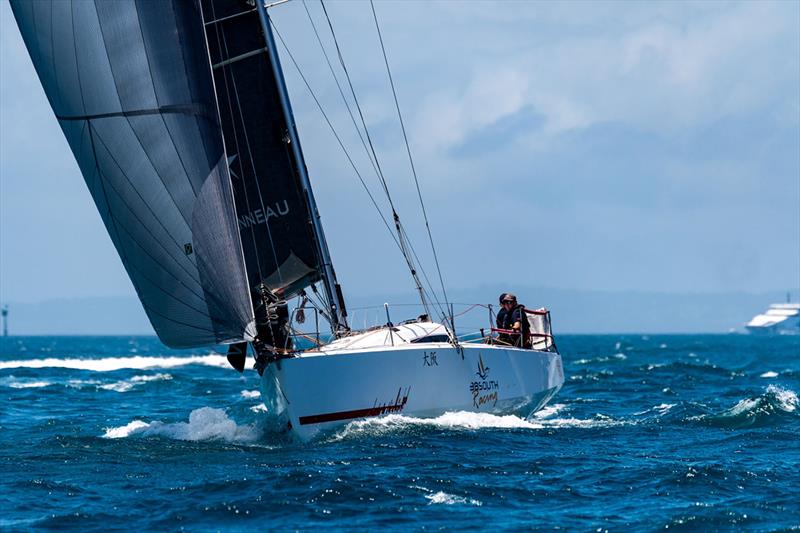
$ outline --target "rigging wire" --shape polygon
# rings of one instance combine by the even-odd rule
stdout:
[[[315,24],[305,1],[303,0],[304,7],[318,42],[358,136],[390,206],[397,236],[392,231],[386,218],[371,191],[367,185],[339,135],[282,36],[273,22],[271,24],[317,106],[367,194],[404,258],[415,282],[423,306],[429,314],[428,301],[433,300],[436,304],[437,310],[443,318],[447,316],[426,273],[402,223],[395,207],[362,111],[330,18],[323,0],[320,0],[336,49],[339,62],[344,73],[364,131],[363,136],[327,53]],[[401,124],[406,142],[406,148],[410,158],[410,152],[404,126],[401,116]],[[430,293],[418,277],[417,270],[422,273]],[[423,212],[430,239],[430,229],[423,203]],[[441,271],[436,257],[436,262],[440,282],[443,286]],[[414,170],[418,196],[421,201],[421,194]],[[400,111],[395,92],[395,105]],[[384,48],[384,62],[386,57]]]
[[[404,238],[404,230],[390,193],[389,188],[378,159],[362,110],[355,92],[351,77],[347,68],[329,15],[325,6],[324,0],[319,0],[333,39],[339,61],[348,83],[352,97],[359,115],[375,164],[379,179],[392,211],[392,215],[401,246],[401,251],[406,261],[426,312],[430,313],[424,287],[417,274],[417,268],[424,273],[424,269],[419,261],[415,266],[412,255],[408,253],[408,249],[413,250],[413,256],[417,256],[407,235]],[[439,311],[444,316],[438,298],[434,298],[439,307]],[[429,282],[430,290],[435,296],[435,292]]]
[[[400,247],[398,239],[392,231],[390,226],[373,195],[372,192],[367,185],[340,137],[324,110],[321,104],[302,71],[279,31],[271,19],[272,26],[304,83],[315,102],[322,115],[357,176],[367,194],[397,246]]]
[[[399,120],[401,127],[408,157],[414,180],[428,236],[439,279],[440,284],[445,302],[447,302],[447,296],[442,274],[428,219],[426,210],[420,188],[418,177],[412,156],[408,139],[393,79],[389,65],[382,35],[378,21],[373,0],[370,0],[370,4],[383,55],[384,61],[389,79]],[[437,304],[442,305],[440,304],[437,299]]]
[[[379,174],[376,164],[370,152],[360,128],[356,121],[349,103],[345,95],[338,77],[336,74],[327,52],[323,44],[315,23],[308,8],[306,0],[302,0],[306,13],[319,45],[341,97],[350,117],[352,123],[358,135],[362,145],[376,175]]]

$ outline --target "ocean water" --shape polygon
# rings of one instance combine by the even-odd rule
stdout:
[[[428,421],[398,415],[352,423],[318,441],[301,445],[267,429],[255,371],[240,375],[228,368],[224,356],[207,351],[171,351],[148,337],[11,337],[0,341],[0,529],[216,530],[333,528],[454,529],[495,527],[586,530],[786,530],[800,527],[800,337],[589,335],[559,337],[567,383],[549,406],[529,419],[455,412]]]

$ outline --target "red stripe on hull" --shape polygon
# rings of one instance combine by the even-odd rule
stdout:
[[[391,413],[401,412],[408,399],[408,391],[401,399],[399,390],[397,397],[394,403],[375,406],[370,408],[358,409],[354,410],[314,415],[304,416],[299,417],[299,421],[300,425],[306,425],[345,420],[360,418],[373,417]]]

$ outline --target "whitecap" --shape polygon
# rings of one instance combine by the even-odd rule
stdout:
[[[251,399],[256,398],[262,397],[260,391],[256,390],[244,390],[240,393],[243,398]]]
[[[32,382],[14,382],[8,383],[7,387],[19,389],[34,388],[49,387],[52,383],[45,381],[34,381]]]
[[[794,391],[786,389],[773,385],[769,385],[766,390],[767,393],[772,395],[777,401],[777,407],[786,412],[794,412],[800,405],[797,394]]]
[[[602,414],[598,414],[594,417],[589,419],[563,418],[540,420],[542,426],[548,428],[558,428],[569,429],[573,428],[582,429],[587,429],[611,427],[629,424],[633,422],[617,420]]]
[[[122,381],[109,384],[100,385],[99,388],[105,390],[109,390],[117,392],[126,392],[131,390],[134,388],[134,384],[129,382]]]
[[[166,357],[141,356],[127,357],[114,357],[95,359],[59,359],[55,358],[24,360],[0,361],[0,369],[17,368],[62,368],[103,372],[127,369],[171,368],[189,365],[199,365],[221,367],[228,367],[226,356],[211,354],[209,355],[181,357],[174,356]]]
[[[265,404],[261,403],[251,407],[250,408],[251,411],[257,413],[268,412],[268,410]]]
[[[554,404],[546,406],[532,415],[531,418],[536,419],[544,419],[549,418],[557,414],[563,410],[567,406],[564,404]]]
[[[481,506],[483,502],[473,499],[469,499],[461,496],[453,495],[441,491],[434,493],[425,495],[425,498],[429,500],[429,505],[436,504],[452,505],[455,504],[468,504],[477,506]]]
[[[151,425],[141,420],[135,420],[123,426],[112,428],[107,428],[103,436],[105,438],[117,439],[118,438],[124,438],[141,431],[150,426]]]
[[[659,415],[665,414],[677,404],[663,403],[658,405],[657,405],[643,411],[635,412],[634,416],[644,415],[653,412],[657,413]]]
[[[773,371],[768,371],[763,373],[759,376],[762,378],[773,378],[778,376],[778,373]]]
[[[206,407],[191,411],[188,422],[166,423],[160,421],[146,422],[139,420],[135,420],[124,426],[116,428],[108,428],[103,436],[107,438],[122,438],[137,434],[144,436],[157,436],[186,441],[209,441],[220,440],[233,443],[251,443],[257,441],[262,432],[254,426],[248,425],[238,425],[224,410]]]
[[[47,381],[19,379],[13,376],[9,376],[0,380],[0,385],[16,389],[40,388],[52,385],[52,383]]]
[[[134,376],[129,380],[134,383],[142,383],[154,381],[172,380],[173,378],[170,374],[164,373],[158,373],[151,375],[140,375]]]
[[[169,374],[160,373],[152,375],[140,375],[134,376],[130,379],[108,384],[100,385],[99,388],[105,390],[109,390],[117,392],[127,392],[133,389],[137,386],[149,382],[155,381],[170,380],[174,378]]]

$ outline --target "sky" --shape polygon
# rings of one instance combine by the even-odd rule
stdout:
[[[376,8],[446,286],[456,289],[499,283],[567,289],[680,293],[793,291],[800,287],[800,2],[379,2]],[[0,2],[0,300],[25,303],[55,298],[126,296],[134,293],[42,90],[6,1]],[[412,287],[403,261],[283,48],[282,58],[305,155],[337,273],[347,295],[396,294]],[[398,210],[432,281],[435,271],[369,4],[364,2],[327,3],[328,9]],[[276,26],[374,193],[378,187],[313,33],[303,2],[298,0],[270,9]],[[331,57],[335,57],[319,3],[306,4]]]

